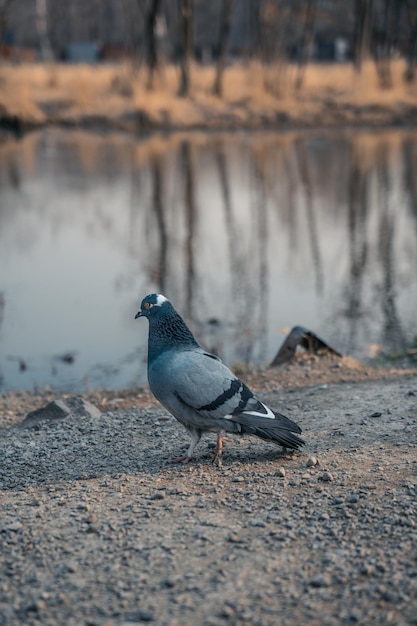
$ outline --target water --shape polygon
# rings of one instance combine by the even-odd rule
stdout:
[[[265,365],[273,358],[290,327],[298,324],[308,327],[340,351],[364,359],[379,349],[395,353],[409,346],[417,332],[417,131],[302,133],[250,133],[156,136],[141,139],[121,134],[100,135],[76,131],[47,130],[0,144],[0,390],[49,386],[62,389],[82,389],[87,386],[123,386],[146,381],[147,321],[133,319],[143,296],[154,291],[165,293],[188,321],[203,344],[233,366],[238,363]]]

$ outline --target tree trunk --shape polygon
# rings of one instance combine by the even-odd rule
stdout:
[[[259,55],[260,48],[261,30],[261,2],[258,0],[249,0],[249,5],[248,9],[249,15],[249,24],[250,42],[249,47],[251,56],[255,57]]]
[[[151,0],[151,4],[150,9],[146,17],[146,37],[147,53],[148,75],[147,87],[150,91],[154,86],[154,80],[155,74],[158,68],[158,59],[157,42],[156,23],[157,17],[160,10],[161,0]]]
[[[219,43],[218,50],[218,56],[215,79],[213,87],[213,93],[219,97],[221,97],[223,92],[223,87],[222,80],[226,62],[227,51],[231,28],[231,20],[233,5],[233,0],[223,0],[222,6]]]
[[[405,74],[405,79],[408,83],[414,81],[415,77],[416,66],[417,60],[417,15],[414,15],[414,21],[412,14],[409,2],[409,0],[405,0],[408,15],[408,19],[410,26],[410,34],[408,51],[407,58],[407,68]]]
[[[5,43],[5,37],[7,32],[9,21],[9,11],[13,0],[4,0],[0,7],[0,45]]]
[[[357,71],[361,72],[363,61],[370,57],[371,28],[372,16],[372,8],[373,0],[356,0],[355,7],[356,15],[355,38],[355,66]]]
[[[296,83],[296,89],[300,89],[303,83],[305,71],[305,68],[311,56],[312,48],[314,41],[314,33],[317,4],[317,0],[309,0],[307,8],[305,24],[304,25],[304,30],[299,59],[299,65]]]
[[[192,54],[193,42],[193,30],[192,26],[193,18],[193,0],[181,0],[181,46],[180,83],[178,95],[184,97],[188,95],[190,86],[190,63]]]
[[[48,15],[47,0],[36,0],[36,22],[40,49],[40,53],[42,61],[49,61],[53,59],[53,54],[49,39],[48,28]]]

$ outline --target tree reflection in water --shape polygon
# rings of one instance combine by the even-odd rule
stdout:
[[[299,324],[313,330],[340,351],[364,358],[371,343],[391,352],[404,350],[417,332],[416,308],[417,302],[417,133],[410,131],[327,133],[248,133],[172,135],[136,139],[122,135],[101,136],[77,131],[67,132],[57,130],[31,134],[19,142],[9,140],[0,145],[0,290],[8,304],[0,330],[0,370],[3,376],[3,388],[51,384],[76,387],[87,374],[92,385],[122,385],[145,380],[146,332],[130,319],[139,299],[148,292],[161,291],[171,298],[207,348],[221,355],[228,363],[268,364],[284,338],[279,329]],[[53,356],[71,351],[78,355],[71,365],[57,364]],[[23,374],[13,370],[19,357],[29,365]]]

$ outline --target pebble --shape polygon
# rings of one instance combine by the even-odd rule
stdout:
[[[318,459],[314,456],[310,456],[307,461],[307,467],[313,467],[319,464],[319,463]]]
[[[255,527],[259,527],[263,528],[266,527],[266,523],[263,520],[259,519],[255,519],[251,521],[250,526]]]
[[[2,528],[3,531],[7,531],[16,532],[22,529],[23,527],[22,523],[21,523],[17,521],[9,524],[8,524]]]
[[[408,382],[392,400],[385,383],[377,402],[394,415],[396,403],[410,428],[408,435],[395,419],[384,425],[383,435],[359,425],[363,415],[371,425],[375,385],[360,404],[346,386],[328,407],[327,395],[338,389],[332,385],[320,407],[295,389],[302,412],[308,450],[282,456],[279,449],[250,438],[242,438],[242,444],[226,446],[223,471],[216,470],[204,445],[197,448],[198,460],[188,465],[170,465],[167,461],[189,445],[186,434],[173,418],[162,425],[164,446],[154,437],[156,409],[112,410],[113,416],[103,413],[100,420],[78,421],[71,416],[37,431],[6,426],[0,436],[0,480],[2,484],[0,534],[2,569],[0,580],[0,624],[68,623],[102,626],[153,623],[164,626],[198,623],[270,625],[276,623],[279,612],[289,624],[307,624],[312,619],[326,626],[357,620],[357,624],[385,624],[391,611],[394,620],[415,622],[414,587],[416,564],[412,557],[416,533],[415,503],[417,498],[415,426],[413,398],[404,397]],[[347,439],[327,434],[346,426],[349,432],[359,431],[353,447]]]
[[[334,481],[334,477],[333,476],[330,472],[326,471],[324,472],[323,472],[319,478],[322,482],[332,482]]]
[[[165,496],[163,492],[159,491],[157,491],[150,496],[149,499],[153,501],[156,500],[161,500],[165,498]]]
[[[330,580],[325,576],[320,574],[316,576],[315,576],[310,580],[310,584],[311,586],[316,588],[325,587],[329,586],[330,582]]]

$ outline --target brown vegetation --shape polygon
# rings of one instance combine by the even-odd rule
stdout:
[[[7,65],[0,66],[0,116],[4,121],[15,120],[22,127],[50,124],[110,126],[127,130],[213,128],[249,128],[353,124],[375,125],[416,123],[417,119],[417,85],[404,81],[405,61],[392,62],[393,87],[389,90],[380,88],[375,65],[371,62],[367,63],[358,75],[351,64],[308,65],[305,70],[303,90],[296,89],[297,66],[276,64],[266,67],[257,62],[232,65],[225,70],[222,98],[214,96],[212,90],[216,67],[192,65],[189,98],[178,97],[178,68],[169,65],[162,68],[155,78],[155,88],[150,91],[147,87],[148,74],[146,69],[135,69],[130,64],[90,65],[45,64]]]

